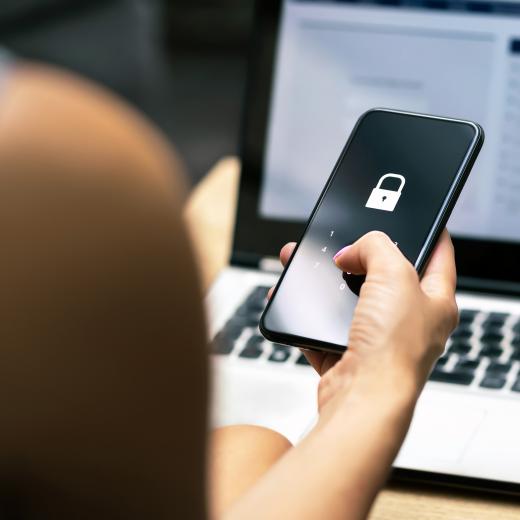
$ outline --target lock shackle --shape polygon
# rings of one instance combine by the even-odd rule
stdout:
[[[383,182],[386,178],[396,178],[400,181],[400,185],[397,191],[399,193],[401,193],[406,181],[405,182],[405,177],[399,174],[391,173],[387,173],[380,178],[376,186],[376,189],[380,189]]]

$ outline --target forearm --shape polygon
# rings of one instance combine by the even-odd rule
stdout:
[[[365,388],[361,387],[358,391],[354,389],[340,411],[319,424],[298,446],[289,452],[247,493],[234,505],[227,518],[285,518],[312,519],[319,518],[336,519],[356,519],[365,518],[378,491],[386,479],[389,469],[406,434],[412,414],[415,401],[415,392],[396,389],[377,388],[372,395],[361,395]]]

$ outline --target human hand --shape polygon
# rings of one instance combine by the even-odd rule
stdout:
[[[349,334],[348,350],[341,356],[334,354],[305,351],[305,355],[321,376],[318,399],[321,413],[326,408],[334,409],[333,402],[339,403],[361,390],[364,394],[376,392],[404,398],[410,403],[414,403],[427,379],[436,358],[442,354],[447,338],[456,325],[458,316],[455,298],[456,273],[453,248],[448,233],[444,231],[432,255],[421,281],[413,266],[386,235],[380,232],[369,233],[350,246],[343,249],[335,256],[335,263],[341,270],[356,274],[366,274],[366,280],[362,287]],[[294,242],[283,247],[280,256],[282,263],[286,264],[295,246]]]

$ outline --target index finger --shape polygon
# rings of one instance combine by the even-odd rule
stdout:
[[[371,231],[352,244],[344,248],[334,256],[334,261],[339,268],[346,272],[358,275],[361,274],[370,274],[370,272],[378,272],[387,273],[405,268],[409,268],[410,264],[399,250],[395,244],[387,235],[379,231]]]
[[[296,246],[296,242],[289,242],[283,246],[280,252],[280,260],[283,266],[285,267],[285,266],[289,260]]]

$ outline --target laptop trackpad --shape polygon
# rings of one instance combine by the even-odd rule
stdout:
[[[454,399],[453,393],[435,392],[425,391],[417,406],[409,433],[396,461],[396,466],[417,468],[423,464],[430,468],[440,470],[461,461],[467,448],[485,417],[486,409]]]

